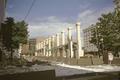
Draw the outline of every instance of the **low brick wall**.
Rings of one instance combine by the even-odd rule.
[[[45,70],[47,71],[42,71],[28,72],[22,73],[12,74],[0,75],[0,80],[55,80],[55,70]]]

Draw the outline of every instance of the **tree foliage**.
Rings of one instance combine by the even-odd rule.
[[[6,18],[6,19],[2,24],[1,29],[2,41],[2,45],[4,49],[11,52],[11,58],[12,56],[12,55],[15,49],[18,49],[20,44],[24,44],[27,43],[28,34],[27,27],[28,25],[23,21],[15,22],[13,18],[11,17],[10,17]]]
[[[12,34],[13,30],[12,32],[13,25],[15,25],[14,19],[12,18],[5,18],[7,19],[3,22],[5,23],[2,23],[1,29],[2,43],[3,48],[8,50],[9,51],[10,51],[12,47],[11,43],[12,45]]]
[[[27,43],[28,35],[27,27],[28,25],[23,21],[15,23],[15,27],[13,29],[14,33],[13,34],[13,38],[12,39],[14,43],[13,46],[14,50],[15,48],[18,49],[19,47],[20,42],[22,44],[26,44]]]
[[[96,48],[103,49],[113,51],[120,51],[120,11],[118,10],[114,10],[116,11],[106,14],[102,14],[100,18],[98,19],[99,21],[93,26],[95,27],[93,31],[92,37],[90,42],[96,45],[98,47]]]

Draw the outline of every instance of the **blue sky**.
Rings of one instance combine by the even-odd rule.
[[[34,6],[33,6],[29,15],[26,20],[26,21],[29,25],[28,27],[30,35],[30,37],[35,37],[46,36],[55,35],[55,34],[60,32],[63,30],[67,30],[68,27],[75,27],[75,23],[79,21],[81,22],[81,29],[84,29],[88,27],[96,22],[97,22],[97,18],[103,13],[106,13],[112,11],[114,7],[113,0],[36,0]],[[9,16],[13,17],[17,20],[23,20],[28,11],[33,0],[8,0],[7,5],[7,11],[6,15]]]

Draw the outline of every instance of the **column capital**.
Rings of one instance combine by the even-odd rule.
[[[82,23],[78,22],[77,21],[76,26],[80,26],[81,24]]]
[[[57,33],[56,36],[59,36],[60,34],[61,33]]]
[[[64,29],[62,32],[61,30],[61,33],[65,33]]]
[[[48,40],[51,40],[51,37],[49,37]]]
[[[49,39],[48,38],[44,41],[48,41]]]
[[[46,42],[44,39],[43,44]]]
[[[68,27],[68,30],[72,30],[72,27]]]

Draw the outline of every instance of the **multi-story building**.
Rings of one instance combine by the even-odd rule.
[[[36,39],[30,39],[29,42],[29,53],[30,55],[34,55],[36,46]]]
[[[38,46],[40,42],[46,39],[45,37],[41,37],[37,38],[34,38],[29,40],[29,51],[30,55],[35,55],[36,51],[37,53],[38,47],[36,46]]]
[[[21,47],[21,54],[24,55],[28,55],[29,53],[29,44],[28,43],[26,44],[22,44]]]
[[[94,44],[90,43],[90,42],[92,35],[92,30],[96,27],[92,26],[90,27],[89,27],[83,30],[84,40],[84,51],[87,52],[95,52],[99,50],[97,48]]]

